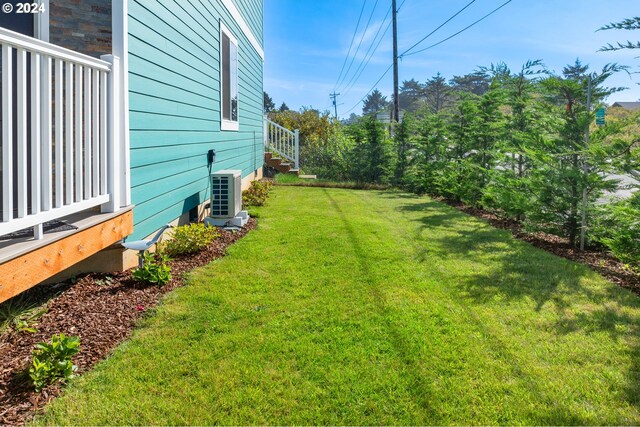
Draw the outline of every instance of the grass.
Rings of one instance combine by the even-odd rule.
[[[427,198],[389,192],[310,188],[276,187],[267,206],[260,209],[260,227],[230,248],[228,256],[190,274],[190,285],[171,293],[153,316],[147,318],[133,336],[95,370],[74,381],[64,395],[51,404],[38,424],[214,424],[237,425],[260,424],[339,424],[343,425],[382,424],[638,424],[640,420],[640,298],[619,288],[588,269],[513,239],[508,233]]]
[[[3,334],[10,333],[34,333],[38,330],[35,327],[39,318],[46,313],[47,309],[46,305],[39,302],[30,300],[24,293],[0,304],[0,338]]]
[[[381,184],[362,183],[346,181],[336,181],[320,178],[313,179],[305,178],[301,178],[294,174],[279,173],[275,175],[274,181],[277,185],[286,186],[318,187],[329,188],[360,189],[364,189],[385,190],[390,188],[390,186]]]
[[[307,181],[309,181],[309,179],[303,179],[298,176],[298,175],[286,173],[277,173],[274,178],[274,181],[278,184],[284,184],[299,183]]]

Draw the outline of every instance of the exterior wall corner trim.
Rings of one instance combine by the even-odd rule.
[[[129,206],[131,202],[130,156],[130,137],[129,114],[129,86],[128,79],[129,75],[128,20],[128,0],[112,0],[112,49],[113,55],[120,58],[120,68],[114,71],[120,73],[120,97],[121,101],[120,116],[121,131],[116,140],[120,145],[120,162],[122,166],[121,171],[122,174],[120,183],[121,207]]]
[[[232,17],[237,23],[243,33],[247,38],[261,58],[264,62],[264,50],[253,33],[240,12],[233,3],[233,0],[221,0],[221,2],[227,10],[228,10]]]

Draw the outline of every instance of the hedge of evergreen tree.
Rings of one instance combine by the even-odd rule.
[[[314,113],[322,120],[314,119],[319,137],[307,138],[302,149],[304,170],[330,179],[389,184],[417,193],[431,195],[489,210],[502,217],[521,222],[527,229],[544,231],[567,238],[570,244],[579,247],[583,229],[587,245],[602,245],[631,266],[640,267],[640,195],[620,202],[609,197],[619,184],[611,174],[637,174],[640,139],[639,115],[609,111],[605,126],[595,126],[595,111],[604,107],[607,96],[622,89],[606,85],[613,73],[624,72],[627,68],[613,64],[594,72],[578,61],[565,67],[559,75],[548,71],[540,61],[529,61],[515,72],[503,64],[497,64],[447,81],[439,74],[422,84],[412,79],[403,83],[399,98],[405,112],[402,122],[391,125],[379,121],[378,106],[357,120],[351,118],[347,124],[331,121],[327,114]],[[376,97],[385,100],[376,90]]]

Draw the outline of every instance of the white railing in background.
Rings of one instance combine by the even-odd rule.
[[[293,169],[299,170],[299,132],[297,129],[292,131],[266,118],[265,119],[265,128],[264,133],[265,145],[265,149],[273,152],[281,156],[286,159],[294,165]]]
[[[108,55],[101,60],[0,28],[2,91],[2,113],[1,174],[0,236],[33,226],[35,239],[42,238],[42,223],[102,205],[103,212],[118,210],[117,190],[118,152],[114,141],[115,129],[118,125],[118,73],[110,72],[118,67],[118,58]]]

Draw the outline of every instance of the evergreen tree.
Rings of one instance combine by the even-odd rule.
[[[436,195],[444,195],[441,186],[442,182],[440,178],[451,159],[449,149],[450,137],[443,114],[427,114],[420,122],[416,128],[416,135],[410,153],[405,181],[408,188],[412,191],[419,193],[428,193]]]
[[[537,225],[567,237],[571,245],[575,246],[580,231],[583,189],[588,193],[590,205],[599,197],[605,189],[613,189],[616,184],[611,181],[606,181],[604,172],[610,170],[611,166],[606,154],[613,146],[606,144],[606,134],[610,130],[594,132],[590,145],[586,146],[585,134],[594,118],[594,113],[587,110],[588,81],[590,77],[592,90],[592,102],[595,107],[607,96],[622,89],[603,87],[604,82],[613,74],[626,68],[614,64],[605,66],[600,73],[588,73],[588,67],[577,61],[572,65],[565,67],[562,76],[552,76],[541,82],[547,92],[548,108],[553,109],[560,119],[557,128],[557,136],[547,141],[540,141],[541,145],[532,148],[529,152],[535,164],[531,174],[529,188],[533,197],[529,218]],[[587,162],[586,172],[584,162]]]
[[[481,96],[489,90],[490,80],[486,74],[480,71],[477,71],[472,73],[461,76],[454,76],[449,82],[453,92],[466,92]]]
[[[399,109],[404,110],[415,111],[417,101],[424,96],[424,86],[414,79],[403,82],[399,90]]]
[[[439,172],[438,189],[443,196],[459,202],[463,201],[467,204],[470,200],[474,203],[480,199],[474,170],[473,164],[477,154],[475,139],[476,122],[479,116],[478,107],[478,97],[470,94],[463,94],[452,113],[449,125],[449,132],[451,136],[451,143],[447,154],[452,158],[450,162],[445,163],[443,170]]]
[[[264,113],[266,114],[271,112],[275,110],[275,105],[273,100],[267,93],[263,91],[263,105]]]
[[[351,113],[349,117],[349,118],[341,120],[342,124],[348,125],[356,123],[360,118],[361,117],[354,113]]]
[[[498,85],[505,95],[505,104],[509,107],[510,113],[507,117],[505,137],[501,141],[497,148],[496,161],[502,167],[491,169],[491,182],[485,191],[483,204],[497,210],[508,217],[523,220],[528,207],[529,198],[526,189],[526,176],[531,165],[526,152],[534,142],[544,137],[545,127],[549,122],[544,115],[544,108],[540,108],[537,101],[539,90],[539,81],[546,71],[541,61],[528,61],[522,66],[520,72],[516,74],[502,70],[494,83]]]
[[[280,112],[290,111],[289,107],[287,106],[285,102],[282,102],[282,103],[278,110]]]
[[[500,141],[504,138],[505,126],[504,114],[500,110],[504,103],[504,93],[498,89],[492,89],[480,97],[469,94],[463,97],[454,113],[454,120],[451,127],[452,138],[454,142],[450,149],[456,162],[449,162],[443,176],[444,182],[440,183],[444,192],[455,199],[472,206],[479,206],[489,179],[489,171],[496,166],[496,149]]]
[[[394,183],[397,185],[403,185],[407,174],[407,170],[409,163],[409,152],[413,130],[414,121],[412,116],[409,114],[405,114],[402,120],[395,129],[394,140],[396,155],[396,160],[394,172]]]
[[[381,92],[376,89],[367,96],[364,101],[363,110],[363,115],[374,114],[384,110],[387,108],[389,104],[385,96],[383,96]]]
[[[392,168],[392,158],[389,141],[386,136],[384,125],[377,120],[373,115],[367,115],[356,125],[351,127],[351,135],[355,143],[351,161],[354,180],[361,183],[387,183],[391,174]]]
[[[427,81],[424,86],[424,94],[428,105],[431,111],[436,114],[451,104],[451,88],[447,83],[445,78],[438,72],[435,76]]]
[[[578,57],[573,64],[570,64],[564,67],[562,73],[565,79],[568,79],[576,81],[582,80],[586,78],[589,67],[588,65],[583,65]]]
[[[618,29],[625,30],[640,30],[640,17],[632,17],[619,22],[609,24],[600,28],[599,31],[604,30]],[[618,42],[614,45],[610,43],[600,49],[600,51],[614,51],[624,49],[640,49],[640,41],[634,42],[630,41],[626,41],[625,43]]]

